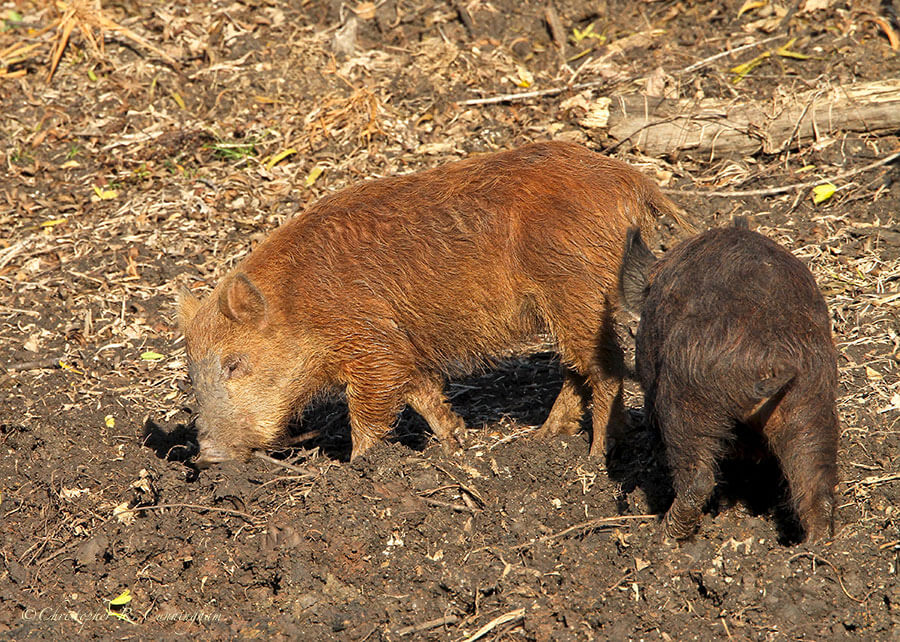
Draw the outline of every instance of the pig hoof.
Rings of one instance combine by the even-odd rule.
[[[656,535],[656,539],[660,545],[670,548],[679,546],[681,542],[677,539],[673,538],[666,534],[665,526],[664,526],[658,530]]]
[[[559,436],[571,436],[576,434],[580,429],[580,420],[567,422],[557,421],[548,421],[535,431],[531,438],[537,441],[542,441]]]
[[[464,453],[464,448],[460,440],[455,435],[450,439],[441,441],[441,447],[445,454],[455,456],[460,456]]]
[[[591,445],[589,453],[590,457],[606,457],[607,454],[610,453],[615,446],[615,440],[611,438],[601,439],[595,439]]]
[[[827,540],[833,539],[834,535],[833,524],[817,523],[807,527],[805,537],[807,543],[821,543]]]
[[[665,516],[662,530],[665,537],[675,540],[683,540],[688,538],[695,530],[696,524],[692,523],[685,523],[677,521],[671,518],[670,513]]]
[[[351,463],[356,460],[378,442],[378,439],[365,438],[357,439],[353,439],[353,443],[350,458]]]
[[[219,447],[206,444],[201,441],[200,446],[200,452],[194,461],[194,465],[199,469],[205,469],[215,464],[230,460],[232,458],[228,452]]]

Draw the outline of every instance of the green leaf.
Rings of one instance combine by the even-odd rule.
[[[141,359],[147,361],[156,361],[164,359],[166,356],[153,351],[147,351],[141,354]]]
[[[125,606],[131,602],[132,596],[129,589],[125,589],[119,596],[109,601],[107,609],[107,613],[108,615],[129,623],[137,625],[138,624],[127,615],[129,609],[124,609],[123,611],[113,610]]]
[[[797,38],[793,38],[787,43],[775,50],[775,51],[779,56],[801,60],[809,59],[811,56],[790,50],[790,47],[796,42]]]
[[[116,606],[123,606],[127,604],[132,600],[132,596],[129,589],[125,589],[120,595],[113,599],[108,602],[111,607]]]
[[[293,148],[289,148],[271,157],[271,158],[267,163],[267,169],[271,170],[277,164],[284,159],[289,156],[297,153],[297,150]]]
[[[771,56],[771,52],[765,52],[748,62],[740,64],[730,69],[730,72],[735,74],[735,78],[732,78],[732,83],[736,84],[739,82],[754,69],[760,65]]]
[[[110,200],[118,198],[118,191],[114,189],[108,189],[95,186],[93,188],[95,194],[96,200]]]
[[[813,200],[814,204],[819,204],[831,198],[837,190],[836,186],[830,183],[825,183],[814,187],[813,188]]]
[[[599,44],[603,44],[606,40],[606,35],[594,31],[594,23],[590,23],[584,30],[580,30],[576,27],[573,27],[573,34],[571,39],[575,45],[586,39],[594,39],[598,40]]]
[[[171,91],[171,97],[182,110],[186,110],[186,105],[184,100],[181,96],[177,91]]]
[[[307,187],[311,187],[316,181],[324,171],[324,167],[318,165],[313,168],[305,179],[305,183]]]

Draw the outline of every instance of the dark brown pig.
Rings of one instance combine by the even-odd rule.
[[[778,460],[790,488],[792,503],[810,540],[832,535],[838,434],[838,420],[835,408],[837,368],[828,310],[812,276],[803,263],[778,244],[750,230],[742,219],[733,227],[708,231],[679,244],[658,261],[643,243],[638,229],[629,232],[621,276],[625,306],[642,313],[636,337],[636,371],[645,393],[645,412],[662,434],[676,495],[664,519],[665,534],[678,539],[691,535],[714,488],[718,462],[736,443],[738,422],[761,435]]]
[[[201,301],[188,294],[180,301],[180,325],[185,335],[188,366],[199,405],[198,428],[201,464],[241,457],[279,442],[289,420],[323,391],[344,390],[350,413],[353,458],[358,456],[387,434],[406,403],[420,413],[444,446],[458,446],[454,433],[465,425],[452,410],[442,392],[444,375],[469,371],[525,344],[543,330],[553,334],[563,362],[572,369],[540,435],[575,432],[584,410],[583,381],[593,393],[593,454],[603,453],[607,424],[621,417],[622,356],[612,330],[611,315],[618,302],[618,275],[628,227],[637,226],[649,233],[658,214],[669,213],[682,223],[676,208],[649,179],[625,164],[573,144],[548,142],[527,145],[515,150],[476,156],[419,173],[364,182],[327,196],[273,232]]]

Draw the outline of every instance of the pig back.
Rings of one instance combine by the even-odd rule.
[[[809,385],[825,391],[835,388],[836,361],[827,307],[811,273],[799,259],[770,239],[749,230],[726,228],[708,231],[672,249],[651,271],[649,289],[638,332],[637,359],[639,378],[653,380],[664,362],[667,376],[693,389],[735,388],[735,397],[770,373],[788,368],[799,373],[798,385]]]
[[[411,342],[423,362],[470,362],[525,344],[571,299],[599,308],[612,296],[626,229],[630,224],[648,228],[648,192],[659,193],[654,185],[633,168],[575,145],[543,142],[503,153],[478,156],[423,172],[360,183],[324,198],[277,230],[247,259],[244,268],[262,288],[269,288],[286,319],[324,333],[371,332]]]

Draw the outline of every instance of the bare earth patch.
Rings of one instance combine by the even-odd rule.
[[[0,589],[0,636],[15,639],[230,637],[315,640],[894,639],[900,629],[900,313],[900,185],[895,161],[835,181],[835,195],[816,206],[808,187],[777,192],[778,186],[831,180],[898,151],[898,128],[798,137],[777,153],[732,154],[679,152],[656,158],[612,136],[603,123],[605,97],[632,94],[770,104],[813,89],[900,78],[895,2],[783,2],[740,11],[742,2],[556,2],[376,2],[241,0],[233,3],[0,3]],[[244,465],[225,465],[198,474],[186,462],[196,453],[182,340],[173,326],[177,286],[203,294],[268,232],[324,194],[365,178],[412,171],[471,154],[547,139],[574,140],[629,161],[663,184],[701,230],[747,215],[752,227],[789,248],[811,268],[829,305],[839,352],[841,434],[836,538],[819,546],[798,545],[778,473],[772,466],[729,462],[697,535],[685,544],[661,543],[657,519],[672,499],[659,437],[642,425],[638,387],[628,384],[629,423],[606,461],[588,457],[587,434],[543,443],[528,438],[545,417],[563,379],[552,353],[510,360],[497,369],[449,382],[451,402],[469,424],[464,457],[445,456],[416,415],[405,413],[392,439],[349,465],[349,428],[342,400],[322,400],[296,424],[296,447]],[[65,27],[66,6],[72,10],[68,40],[51,81],[50,64]],[[687,232],[663,226],[654,249],[663,250]]]

